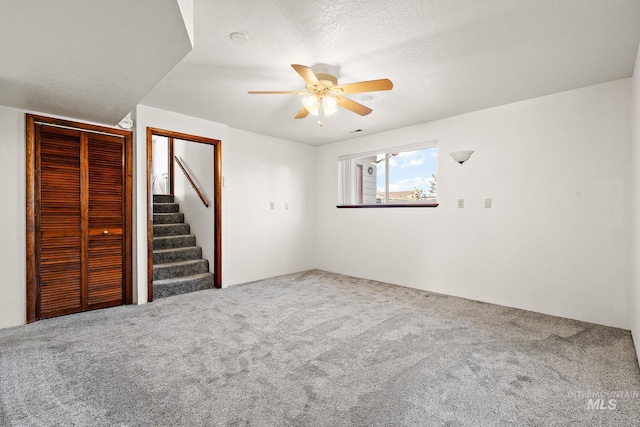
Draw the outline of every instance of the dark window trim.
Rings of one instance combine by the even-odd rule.
[[[352,208],[434,208],[439,206],[438,202],[437,204],[432,204],[406,203],[392,203],[388,204],[373,204],[365,205],[367,204],[359,205],[336,205],[336,208],[340,209],[345,208],[351,209]]]

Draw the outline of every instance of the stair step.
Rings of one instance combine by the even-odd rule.
[[[214,275],[211,273],[205,273],[201,274],[198,274],[176,278],[153,281],[153,298],[156,299],[186,293],[207,289],[214,289]]]
[[[154,265],[159,264],[163,264],[181,261],[196,260],[202,258],[202,249],[197,246],[190,246],[192,247],[179,248],[175,248],[156,250],[153,251],[153,261]]]
[[[197,260],[181,261],[163,264],[153,265],[153,281],[173,278],[205,273],[209,272],[209,264],[207,259],[199,259]]]
[[[153,251],[158,250],[176,248],[188,247],[196,245],[196,235],[178,235],[176,236],[163,236],[157,237],[156,235],[153,239]]]
[[[154,299],[212,288],[214,287],[214,275],[209,272],[209,261],[202,258],[202,248],[196,245],[196,236],[190,234],[190,225],[184,223],[184,214],[179,212],[179,204],[175,202],[173,195],[153,195],[153,295]]]
[[[153,225],[153,234],[154,238],[157,236],[169,236],[186,235],[190,234],[190,228],[189,224],[160,224],[156,225]]]
[[[153,224],[165,224],[184,223],[184,213],[153,213]]]
[[[175,213],[179,212],[179,204],[175,203],[154,203],[153,206],[153,213]]]
[[[165,194],[154,194],[153,197],[153,203],[174,203],[174,197],[173,195]]]

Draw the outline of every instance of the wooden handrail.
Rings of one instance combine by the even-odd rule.
[[[198,195],[205,206],[208,207],[209,205],[206,199],[203,194],[195,184],[178,157],[179,156],[174,156],[174,158],[177,163],[191,185]]]

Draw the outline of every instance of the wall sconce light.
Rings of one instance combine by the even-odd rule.
[[[450,154],[455,161],[461,164],[462,164],[467,161],[474,152],[473,150],[462,150],[458,151],[455,151],[450,153]]]

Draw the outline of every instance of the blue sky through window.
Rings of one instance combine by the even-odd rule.
[[[431,174],[437,175],[437,148],[429,148],[420,150],[401,152],[396,155],[391,157],[389,161],[389,192],[404,191],[410,191],[416,188],[422,189],[425,193],[429,191],[430,183],[432,179]],[[377,191],[381,192],[385,192],[385,153],[377,156],[377,160],[381,160],[377,163]]]

